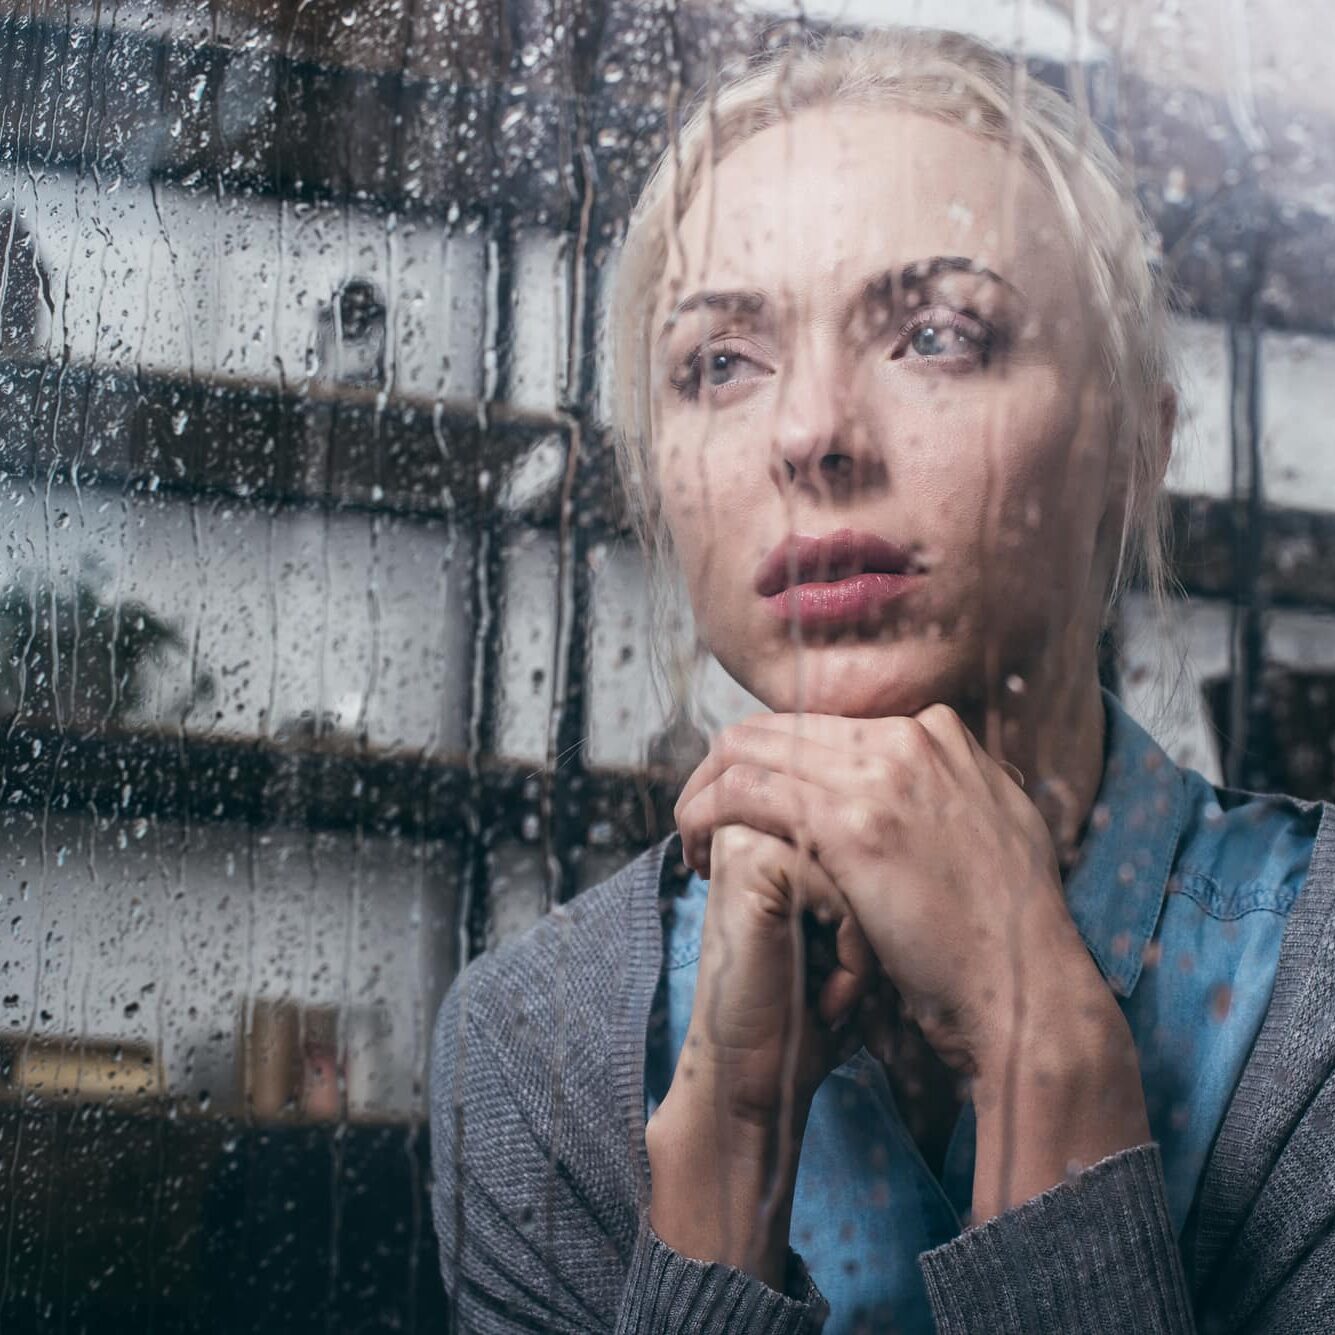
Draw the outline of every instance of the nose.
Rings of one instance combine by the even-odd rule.
[[[798,489],[829,500],[837,500],[885,481],[885,469],[868,422],[864,420],[848,365],[824,364],[808,356],[805,366],[793,368],[776,406],[770,476],[780,488]]]

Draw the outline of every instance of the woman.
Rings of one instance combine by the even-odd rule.
[[[464,1330],[793,1331],[832,1331],[1303,1330],[1335,1328],[1335,1157],[1327,1142],[1335,1027],[1335,826],[1317,805],[1220,791],[1175,765],[1098,685],[1099,636],[1131,571],[1162,586],[1157,500],[1174,426],[1166,328],[1133,197],[1115,161],[1057,95],[1024,86],[1007,60],[960,38],[904,33],[833,42],[761,64],[698,110],[649,182],[630,224],[612,307],[615,423],[625,474],[653,547],[682,577],[704,643],[769,712],[723,731],[681,792],[675,836],[461,976],[441,1010],[433,1063],[434,1204],[445,1278]]]

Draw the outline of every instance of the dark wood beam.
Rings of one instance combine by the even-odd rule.
[[[151,820],[294,827],[416,839],[462,839],[470,833],[480,809],[488,820],[490,846],[502,841],[541,847],[541,766],[483,756],[472,767],[464,754],[377,752],[340,739],[286,745],[235,738],[182,737],[174,731],[124,728],[78,733],[0,721],[6,740],[0,752],[0,827],[15,830],[50,813],[87,813],[116,826]],[[568,779],[568,807],[561,818],[568,831],[577,822],[580,846],[589,839],[606,848],[634,850],[669,832],[677,781],[664,771],[587,770]]]
[[[512,466],[538,441],[564,430],[560,417],[474,401],[442,401],[400,396],[381,403],[375,388],[339,387],[297,393],[239,379],[190,380],[176,375],[0,358],[0,470],[41,483],[55,482],[197,496],[219,495],[254,503],[313,504],[409,515],[467,519],[494,494]],[[480,493],[479,476],[485,469],[496,485]]]
[[[1264,540],[1258,554],[1257,582],[1269,606],[1335,610],[1335,514],[1267,507],[1265,511]],[[1240,596],[1237,581],[1237,553],[1247,545],[1251,515],[1247,499],[1231,501],[1176,497],[1171,502],[1174,572],[1188,595],[1233,600]]]

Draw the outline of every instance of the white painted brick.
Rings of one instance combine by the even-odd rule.
[[[1335,340],[1293,335],[1267,334],[1262,342],[1263,406],[1263,459],[1265,496],[1271,505],[1335,513]]]
[[[1312,612],[1293,609],[1282,609],[1271,612],[1266,619],[1266,658],[1271,664],[1301,671],[1329,671],[1335,674],[1335,614]]]
[[[555,662],[558,550],[555,533],[530,529],[506,541],[503,560],[503,587],[489,591],[493,613],[501,618],[500,706],[495,747],[500,756],[540,764],[546,759],[553,700],[553,674]]]
[[[514,319],[509,401],[519,407],[546,412],[554,411],[565,392],[568,304],[567,264],[564,239],[533,229],[521,235],[516,248],[513,282]]]
[[[1231,609],[1222,602],[1189,601],[1172,605],[1166,617],[1160,616],[1147,598],[1129,596],[1123,607],[1122,697],[1130,713],[1155,737],[1177,764],[1200,771],[1213,783],[1221,782],[1220,760],[1202,689],[1206,682],[1228,674]]]
[[[651,664],[649,584],[643,560],[636,543],[621,541],[604,546],[595,552],[588,662],[589,703],[588,758],[592,766],[635,767],[645,763],[648,740],[661,729],[667,716],[664,693]]]
[[[1165,482],[1170,492],[1227,499],[1232,493],[1229,415],[1229,367],[1227,330],[1221,323],[1178,319],[1170,324],[1170,344],[1178,360],[1179,391],[1177,432]]]
[[[1129,597],[1123,609],[1123,697],[1130,713],[1155,736],[1177,763],[1199,771],[1216,784],[1222,782],[1221,761],[1203,690],[1208,683],[1230,676],[1233,611],[1226,602],[1195,600],[1172,604],[1167,617],[1160,617],[1146,598]],[[1267,615],[1265,627],[1265,658],[1269,664],[1296,670],[1335,670],[1335,615],[1282,608]]]
[[[119,823],[110,834],[94,816],[54,811],[28,833],[12,825],[0,847],[0,877],[6,887],[28,882],[27,897],[5,906],[16,947],[6,951],[7,985],[21,1000],[5,1017],[7,1028],[53,1038],[81,1035],[86,1039],[145,1044],[159,1054],[168,1091],[183,1098],[208,1092],[212,1110],[241,1111],[236,1057],[243,1000],[249,997],[340,1009],[347,1062],[347,1095],[352,1117],[405,1116],[420,1112],[434,1004],[450,977],[445,962],[430,953],[431,927],[451,917],[456,887],[447,856],[424,861],[422,845],[404,839],[277,828],[238,835],[237,827],[200,822],[187,829],[167,822]]]
[[[13,577],[31,588],[34,570],[69,597],[83,578],[109,606],[138,602],[175,627],[215,686],[214,698],[199,703],[184,721],[189,733],[231,736],[269,736],[306,714],[330,716],[346,736],[364,728],[374,746],[457,751],[463,746],[471,648],[467,546],[453,541],[443,523],[419,524],[360,515],[289,511],[271,517],[242,504],[194,507],[175,498],[139,494],[113,506],[96,493],[54,486],[46,498],[13,481],[0,489],[0,523],[15,551]],[[150,670],[150,696],[133,722],[179,726],[191,684],[191,653],[181,651]]]

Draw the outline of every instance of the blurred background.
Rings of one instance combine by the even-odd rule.
[[[1176,286],[1185,429],[1171,472],[1176,574],[1188,596],[1163,623],[1133,596],[1121,627],[1117,689],[1180,761],[1236,785],[1335,797],[1335,53],[1318,0],[863,0],[797,5],[645,0],[36,0],[0,13],[0,1330],[26,1332],[436,1331],[449,1328],[427,1205],[426,1061],[434,1009],[462,961],[514,933],[670,830],[673,763],[688,760],[700,729],[749,706],[712,663],[695,663],[691,711],[671,711],[649,651],[646,572],[626,529],[602,424],[597,320],[629,204],[682,98],[750,52],[817,30],[900,22],[957,27],[1023,53],[1036,76],[1078,91],[1134,170]]]

